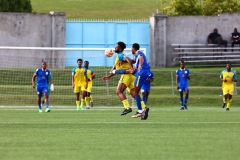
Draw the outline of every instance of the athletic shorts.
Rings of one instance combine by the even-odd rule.
[[[135,88],[134,87],[134,83],[135,77],[133,74],[122,74],[118,83],[121,84],[122,83],[126,85],[128,93],[129,91],[130,93],[131,89]]]
[[[144,83],[141,88],[141,92],[143,93],[148,92],[150,92],[151,87],[149,83],[147,84]]]
[[[178,85],[179,89],[178,88],[179,92],[181,92],[189,90],[188,85]]]
[[[92,87],[92,81],[88,81],[88,88],[85,90],[90,93],[91,93]]]
[[[134,86],[135,86],[139,88],[142,88],[142,86],[147,78],[148,78],[149,72],[148,70],[143,70],[139,72],[137,72],[135,73],[136,79],[135,77]]]
[[[226,86],[222,88],[223,92],[223,96],[224,95],[228,94],[233,95],[234,87],[235,86]]]
[[[49,94],[49,90],[50,92],[48,85],[43,85],[43,86],[41,85],[37,85],[37,93],[38,95]]]
[[[75,86],[74,89],[74,93],[78,93],[82,91],[85,91],[86,90],[85,87],[87,85],[83,84],[85,85]]]

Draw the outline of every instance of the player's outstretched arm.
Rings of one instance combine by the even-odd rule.
[[[108,80],[113,76],[116,74],[111,73],[108,75],[103,77],[102,80]]]

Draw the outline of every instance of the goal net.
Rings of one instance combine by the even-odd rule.
[[[61,106],[73,108],[75,107],[76,97],[73,91],[71,80],[72,77],[71,72],[73,68],[77,66],[77,59],[81,58],[84,61],[89,61],[89,67],[94,70],[96,77],[93,81],[92,95],[93,99],[94,107],[116,107],[123,106],[121,102],[116,94],[116,90],[120,76],[116,75],[106,82],[101,79],[108,74],[111,69],[117,54],[114,54],[112,58],[106,57],[104,53],[107,48],[56,48],[14,47],[0,47],[0,106],[37,106],[37,96],[36,89],[32,88],[31,80],[33,75],[37,68],[40,68],[42,61],[46,61],[48,65],[48,69],[53,73],[54,91],[50,93],[50,106],[56,107]],[[154,80],[151,84],[151,91],[148,104],[149,106],[174,105],[179,105],[179,94],[176,88],[176,78],[174,69],[153,68],[151,69],[154,74]],[[191,78],[189,82],[190,94],[189,104],[198,104],[203,100],[210,99],[216,103],[221,103],[222,94],[221,83],[219,76],[221,69],[213,72],[191,72]],[[132,106],[136,106],[134,99],[126,92],[129,102]],[[130,48],[124,50],[128,56],[133,59]],[[191,71],[191,65],[186,66],[189,67]]]
[[[0,47],[0,72],[1,76],[0,81],[0,106],[37,106],[37,96],[36,89],[33,89],[31,83],[32,76],[36,69],[41,67],[41,62],[46,61],[48,65],[48,69],[52,72],[54,84],[54,91],[50,93],[50,106],[75,106],[76,99],[71,82],[72,75],[71,74],[72,69],[77,66],[77,59],[81,58],[83,61],[89,61],[89,66],[95,73],[96,77],[93,81],[92,95],[94,104],[94,106],[122,106],[122,104],[115,93],[119,78],[119,75],[116,75],[106,82],[101,79],[108,74],[111,69],[115,59],[116,55],[115,53],[113,57],[106,57],[104,53],[106,48],[49,48],[27,47]],[[131,97],[127,93],[130,104],[134,105],[134,102]],[[127,55],[132,56],[130,48],[125,51]]]

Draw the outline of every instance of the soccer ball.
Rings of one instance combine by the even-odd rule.
[[[105,52],[105,56],[110,57],[112,57],[114,53],[112,49],[106,49]]]

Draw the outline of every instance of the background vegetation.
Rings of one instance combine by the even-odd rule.
[[[1,0],[0,3],[0,12],[32,12],[32,6],[30,0]]]

